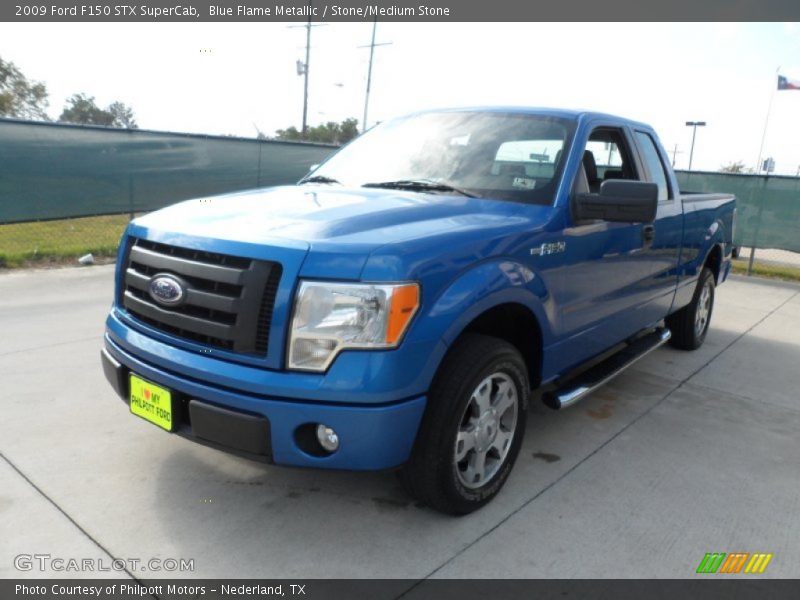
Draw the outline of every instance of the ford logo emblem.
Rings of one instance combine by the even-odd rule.
[[[159,304],[167,306],[177,306],[185,299],[186,293],[186,285],[178,278],[169,274],[157,274],[151,278],[148,287],[149,295]]]

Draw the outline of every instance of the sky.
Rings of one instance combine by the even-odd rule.
[[[640,23],[378,23],[376,42],[392,42],[376,48],[368,124],[419,109],[450,106],[513,105],[571,108],[603,111],[653,124],[670,156],[674,155],[677,169],[688,167],[692,133],[685,121],[707,121],[707,126],[698,130],[693,159],[694,170],[715,170],[736,160],[755,167],[771,97],[773,101],[762,156],[775,158],[776,173],[794,175],[800,171],[800,91],[775,92],[778,68],[784,76],[800,80],[800,23],[720,23],[698,24]],[[303,78],[297,75],[295,61],[304,59],[305,28],[277,23],[0,23],[0,57],[16,63],[28,77],[45,82],[50,93],[50,115],[57,118],[68,96],[80,92],[95,96],[101,106],[117,100],[133,106],[140,128],[254,137],[259,130],[270,136],[276,129],[302,125]],[[308,120],[311,125],[351,117],[362,121],[369,51],[372,23],[332,23],[312,28]]]

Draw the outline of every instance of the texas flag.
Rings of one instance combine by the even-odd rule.
[[[778,77],[778,90],[800,90],[800,80],[794,79],[790,79],[784,76],[780,75]]]

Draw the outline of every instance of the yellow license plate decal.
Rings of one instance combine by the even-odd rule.
[[[143,418],[168,431],[173,430],[171,393],[169,390],[151,383],[131,374],[130,379],[130,409],[132,413]]]

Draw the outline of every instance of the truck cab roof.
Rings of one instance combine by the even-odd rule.
[[[612,121],[621,125],[652,130],[651,126],[645,123],[603,112],[578,109],[569,109],[512,105],[488,105],[482,106],[447,107],[435,109],[429,109],[413,112],[406,116],[429,113],[442,112],[486,112],[532,114],[541,116],[575,120],[579,122],[598,120]]]

